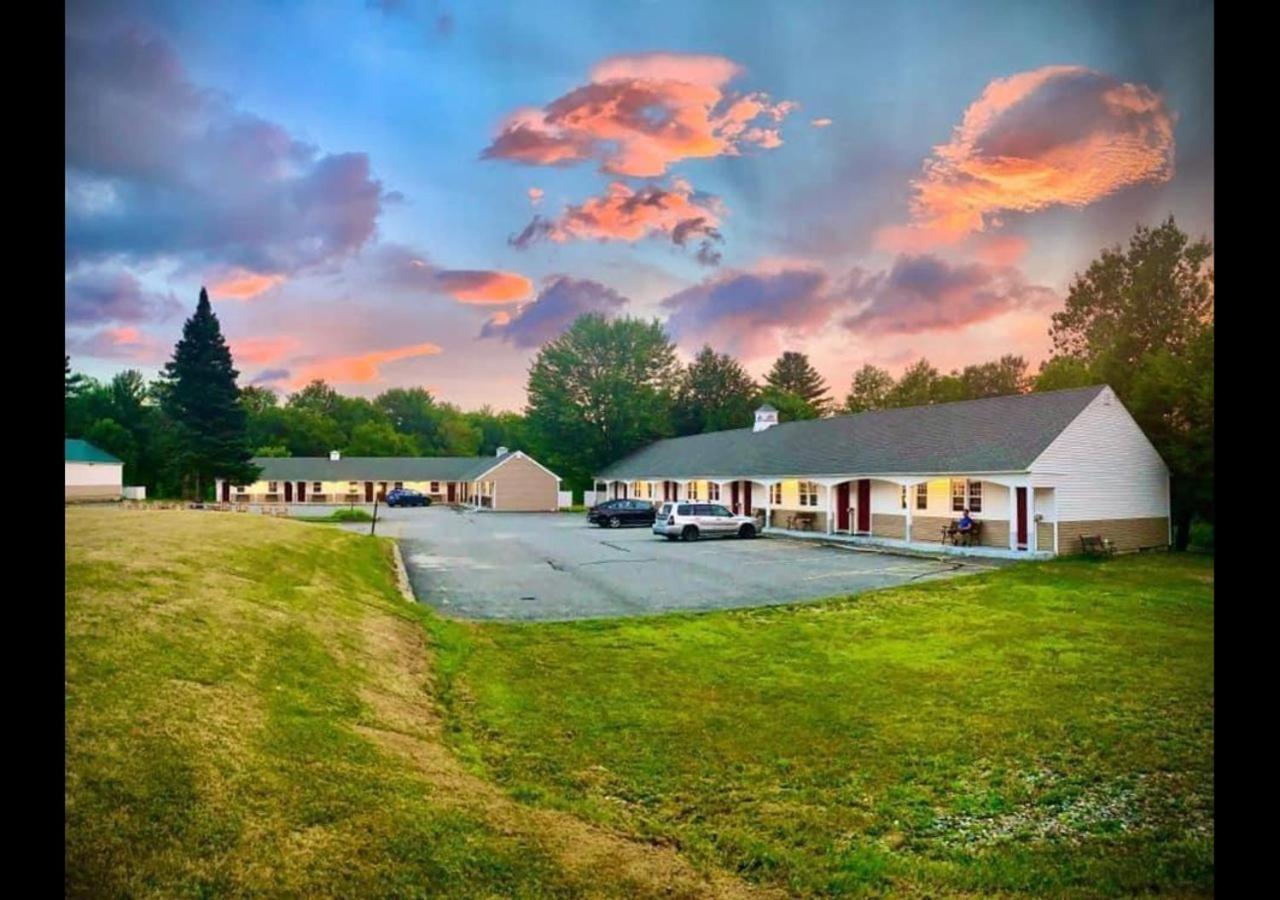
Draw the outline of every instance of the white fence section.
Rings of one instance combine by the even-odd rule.
[[[146,500],[146,486],[126,486],[123,490],[125,499],[134,500]]]
[[[588,507],[593,505],[600,500],[605,499],[605,492],[583,491],[583,503]],[[558,491],[558,508],[563,509],[573,506],[573,492],[569,491]]]

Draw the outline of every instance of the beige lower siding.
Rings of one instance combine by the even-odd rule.
[[[885,514],[872,513],[871,531],[873,536],[895,539],[905,539],[905,515]]]
[[[536,464],[525,458],[512,458],[483,478],[494,482],[494,509],[501,511],[555,511],[558,507],[558,483],[556,478]]]
[[[1169,521],[1166,517],[1154,518],[1120,519],[1085,521],[1059,522],[1059,555],[1071,555],[1082,553],[1081,535],[1098,535],[1111,541],[1118,550],[1134,550],[1169,546]]]
[[[979,544],[983,546],[996,547],[1008,549],[1010,538],[1010,523],[1006,520],[991,520],[979,518],[981,525]]]
[[[1054,526],[1052,522],[1042,521],[1036,524],[1036,532],[1037,550],[1052,552],[1054,548]]]
[[[954,520],[950,517],[922,516],[914,515],[912,521],[912,542],[942,543],[942,528],[948,525]]]
[[[122,498],[124,489],[120,486],[110,485],[64,485],[64,501],[118,500]]]

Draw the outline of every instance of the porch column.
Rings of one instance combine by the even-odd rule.
[[[915,499],[916,485],[912,483],[904,486],[904,490],[906,499],[905,510],[904,535],[904,540],[909,543],[912,539],[913,508],[915,504]]]
[[[1013,484],[1008,485],[1009,499],[1008,512],[1009,534],[1009,550],[1017,551],[1017,487]]]
[[[827,484],[825,487],[827,499],[826,534],[834,534],[835,493],[835,484]]]
[[[765,482],[764,485],[766,492],[766,502],[765,506],[766,510],[765,525],[766,529],[772,527],[772,482]]]

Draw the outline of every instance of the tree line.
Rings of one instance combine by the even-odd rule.
[[[785,351],[758,383],[739,361],[706,345],[684,366],[659,321],[584,315],[539,350],[530,368],[524,412],[464,411],[419,387],[390,389],[371,399],[343,396],[323,381],[314,381],[282,400],[269,388],[236,386],[237,372],[204,292],[163,374],[149,385],[137,370],[124,371],[103,384],[74,372],[65,360],[67,436],[83,437],[125,460],[125,483],[145,485],[154,496],[211,496],[213,476],[250,477],[252,456],[322,456],[335,449],[352,456],[466,456],[491,454],[500,446],[526,450],[563,477],[567,489],[582,490],[605,465],[658,439],[749,426],[759,405],[769,403],[784,421],[1108,383],[1155,444],[1174,474],[1174,516],[1179,545],[1184,547],[1191,517],[1213,518],[1213,300],[1212,245],[1190,240],[1170,219],[1156,228],[1138,226],[1127,248],[1107,248],[1071,285],[1064,309],[1051,318],[1054,353],[1033,376],[1023,356],[1010,355],[943,374],[923,357],[894,379],[887,370],[866,363],[853,372],[842,404],[803,352]]]

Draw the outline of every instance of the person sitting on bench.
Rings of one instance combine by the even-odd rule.
[[[958,530],[959,536],[963,539],[965,546],[970,545],[975,522],[970,516],[970,510],[964,509],[961,518],[958,523]]]

